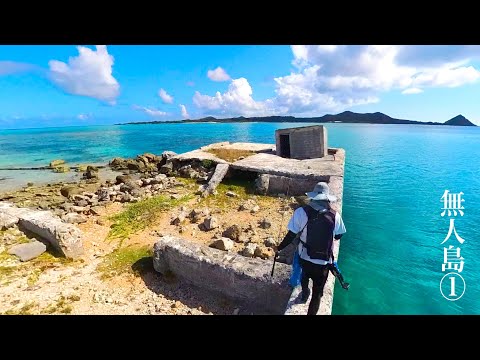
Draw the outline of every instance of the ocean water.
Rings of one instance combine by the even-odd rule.
[[[346,149],[343,214],[347,232],[341,242],[339,265],[351,288],[346,292],[337,283],[332,314],[480,314],[480,192],[480,128],[405,125],[327,124],[329,145]],[[68,163],[106,163],[116,156],[130,157],[145,152],[160,153],[165,150],[185,152],[213,142],[228,141],[274,143],[274,131],[279,128],[312,125],[281,123],[239,123],[233,124],[199,123],[192,124],[132,125],[13,130],[0,130],[0,168],[42,166],[57,158],[65,159]],[[465,263],[462,275],[465,280],[466,290],[462,298],[456,301],[449,301],[442,297],[439,287],[442,276],[443,245],[459,246]],[[463,192],[465,215],[456,217],[455,224],[456,232],[466,241],[460,245],[453,235],[445,244],[441,245],[449,230],[449,220],[441,216],[441,197],[446,189],[454,193]],[[10,184],[25,184],[29,181],[51,181],[53,176],[65,178],[72,175],[54,174],[47,171],[0,171],[0,191]]]

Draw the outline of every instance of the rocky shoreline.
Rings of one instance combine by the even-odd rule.
[[[108,168],[119,173],[114,180],[101,181],[98,167],[85,166],[81,181],[73,183],[59,183],[42,186],[28,186],[20,190],[0,194],[0,202],[7,202],[19,207],[50,212],[64,223],[76,226],[84,233],[86,253],[83,259],[85,272],[84,277],[100,288],[108,288],[115,293],[119,282],[124,282],[125,278],[133,276],[137,283],[131,291],[145,293],[145,279],[159,275],[148,272],[141,277],[144,283],[138,282],[138,277],[129,270],[106,280],[100,279],[94,264],[98,267],[112,255],[120,256],[122,250],[148,245],[151,249],[157,237],[166,234],[179,235],[192,241],[201,243],[228,252],[235,252],[248,257],[271,258],[274,254],[278,235],[286,224],[284,219],[298,204],[295,198],[261,196],[247,189],[251,184],[230,185],[222,184],[206,196],[202,191],[215,173],[216,163],[210,160],[175,161],[173,152],[166,151],[159,155],[147,153],[131,159],[115,158],[108,164]],[[150,221],[145,229],[140,228],[127,236],[125,242],[110,242],[106,240],[117,225],[113,219],[116,215],[145,206],[151,206],[160,198],[170,206],[168,211],[161,212]],[[42,239],[22,233],[17,225],[10,226],[0,223],[0,284],[5,278],[7,284],[19,282],[18,278],[2,275],[2,269],[6,267],[5,273],[15,272],[15,266],[28,274],[32,270],[9,252],[19,241],[25,243],[42,242]],[[195,313],[195,309],[175,299],[174,307],[155,305],[144,307],[128,308],[126,313]],[[220,305],[229,302],[223,299],[210,298],[203,294],[204,302],[212,310],[202,313],[241,313],[247,309]],[[80,299],[90,306],[90,310],[70,304],[73,313],[97,313],[96,302],[81,291]],[[34,271],[39,271],[36,262],[44,256],[37,245],[38,256],[26,261],[31,263]],[[22,310],[21,304],[10,309],[0,306],[0,311],[14,313]],[[175,284],[179,292],[196,292],[188,286]],[[123,313],[125,309],[121,310],[111,303],[107,313]],[[50,164],[50,168],[65,167],[64,161]],[[29,310],[28,313],[43,313],[40,305],[37,310]],[[48,278],[47,271],[41,269],[41,277]],[[0,300],[7,295],[0,291]],[[57,292],[62,292],[60,284]],[[67,277],[64,282],[71,283]]]

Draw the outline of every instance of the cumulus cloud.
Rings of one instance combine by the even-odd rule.
[[[216,69],[212,70],[208,70],[207,74],[208,78],[212,80],[213,81],[221,82],[230,80],[230,76],[228,75],[224,69],[219,66]]]
[[[253,91],[246,78],[242,78],[232,80],[226,92],[222,94],[220,92],[216,92],[215,96],[204,95],[197,91],[195,93],[193,99],[194,104],[201,109],[208,110],[208,112],[212,114],[233,115],[247,115],[245,116],[270,115],[273,111],[273,103],[271,100],[263,101],[255,101],[252,97]]]
[[[298,114],[313,114],[324,111],[335,110],[339,111],[352,106],[378,102],[380,93],[394,89],[400,89],[405,95],[423,92],[427,87],[455,87],[474,82],[480,78],[480,72],[472,66],[467,66],[471,59],[480,57],[480,46],[410,46],[370,45],[366,46],[326,45],[310,46],[292,46],[293,59],[292,63],[297,69],[289,75],[276,78],[277,103],[289,108],[288,112]]]
[[[56,60],[49,61],[49,65],[50,71],[49,76],[52,82],[67,93],[95,98],[110,103],[114,103],[119,94],[119,90],[120,86],[117,80],[112,76],[112,69],[114,62],[114,57],[108,53],[106,45],[97,45],[95,50],[81,46],[76,47],[79,53],[78,56],[70,57],[67,63]]]
[[[404,90],[403,89],[402,94],[418,94],[423,92],[423,90],[418,88],[409,88]]]
[[[164,103],[172,104],[174,100],[172,96],[167,93],[163,88],[161,88],[158,93],[159,97],[161,98]]]
[[[188,119],[190,116],[187,110],[185,105],[181,104],[180,103],[181,113],[182,117],[186,119]]]
[[[480,58],[480,46],[424,46],[410,45],[406,46],[388,45],[298,45],[291,47],[293,58],[292,63],[295,69],[289,74],[275,78],[275,97],[262,101],[254,101],[252,88],[245,78],[232,80],[227,91],[210,96],[196,92],[193,99],[196,106],[202,109],[222,114],[256,116],[272,114],[306,116],[318,116],[328,112],[339,112],[354,106],[379,102],[382,93],[393,90],[398,90],[404,94],[418,94],[434,87],[456,87],[476,82],[480,79],[480,71],[472,65],[472,60]]]
[[[144,107],[136,105],[134,105],[131,107],[135,110],[137,110],[145,113],[153,117],[160,117],[169,114],[158,109],[151,107]]]
[[[29,71],[35,68],[35,66],[31,64],[18,62],[8,61],[0,61],[0,76],[15,74],[24,72]]]

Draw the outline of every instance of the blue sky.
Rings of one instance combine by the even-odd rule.
[[[135,121],[195,119],[211,115],[216,117],[245,116],[288,115],[311,117],[348,110],[359,112],[382,112],[397,118],[443,122],[460,113],[480,126],[480,46],[350,46],[334,45],[296,46],[227,46],[213,45],[177,46],[101,45],[13,46],[1,45],[0,50],[0,128],[13,128],[105,124]]]

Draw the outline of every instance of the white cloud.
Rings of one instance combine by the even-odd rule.
[[[69,57],[68,64],[57,60],[50,60],[49,65],[50,71],[49,76],[53,83],[68,93],[76,95],[80,95],[95,98],[107,102],[114,103],[119,94],[119,84],[116,79],[112,76],[112,67],[114,63],[114,57],[108,53],[106,45],[97,45],[95,50],[81,46],[77,47],[79,53],[77,57]]]
[[[418,94],[423,92],[423,90],[418,88],[408,88],[404,90],[403,89],[402,94],[407,94],[405,95],[412,94]]]
[[[164,103],[172,104],[174,100],[172,96],[167,93],[163,88],[161,88],[158,93],[159,97],[161,98]]]
[[[80,114],[76,117],[80,120],[86,120],[91,118],[92,116],[91,114],[87,114],[83,113],[81,114]]]
[[[26,63],[15,62],[11,61],[0,61],[0,76],[8,75],[13,74],[24,72],[34,69],[35,67],[34,65]]]
[[[480,58],[480,46],[397,46],[393,45],[317,46],[298,45],[292,47],[293,65],[298,69],[289,75],[275,78],[276,83],[277,103],[288,108],[288,113],[313,115],[332,110],[340,111],[355,105],[366,104],[379,101],[380,93],[394,89],[400,89],[405,94],[418,93],[429,87],[455,87],[474,82],[480,78],[480,72],[472,66],[466,66],[472,58]]]
[[[251,87],[246,78],[240,78],[232,80],[226,92],[222,94],[220,92],[216,92],[215,96],[204,95],[197,91],[195,93],[193,99],[194,104],[201,109],[208,110],[209,114],[235,115],[258,116],[273,114],[273,103],[271,99],[263,102],[259,101],[255,101],[252,97],[253,92]]]
[[[245,78],[232,80],[227,91],[210,96],[196,92],[193,99],[196,106],[211,113],[216,113],[233,116],[237,115],[256,116],[275,114],[305,116],[319,116],[329,112],[339,112],[354,106],[379,102],[381,93],[397,89],[404,94],[417,94],[434,87],[456,87],[476,82],[480,79],[480,72],[470,63],[474,59],[480,59],[480,46],[434,46],[360,45],[349,46],[345,45],[297,45],[292,47],[294,71],[287,75],[274,78],[275,84],[275,97],[262,101],[254,100],[251,86]]]
[[[187,110],[185,105],[181,104],[180,103],[181,113],[182,117],[186,119],[188,119],[190,116]]]
[[[141,111],[153,117],[160,117],[169,114],[158,109],[151,107],[144,107],[136,105],[134,105],[131,107],[135,110]]]
[[[214,81],[221,82],[230,80],[230,77],[223,68],[219,67],[215,68],[217,69],[212,70],[208,70],[207,74],[208,78]]]

